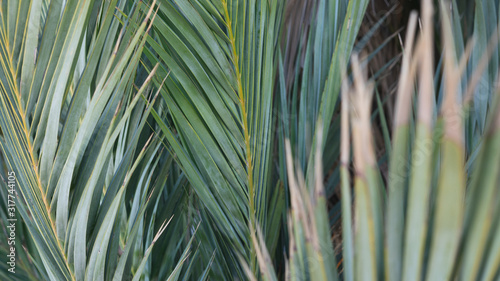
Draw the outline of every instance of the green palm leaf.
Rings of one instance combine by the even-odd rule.
[[[152,200],[146,195],[155,191],[158,195],[165,187],[165,181],[157,182],[150,179],[162,167],[169,166],[172,161],[152,162],[160,146],[160,140],[144,138],[144,128],[155,101],[148,86],[155,70],[147,78],[138,66],[147,37],[148,21],[153,12],[152,8],[143,13],[140,2],[114,1],[10,1],[1,9],[0,44],[0,140],[2,162],[7,170],[15,172],[19,196],[16,201],[19,214],[19,229],[16,250],[19,254],[20,275],[2,276],[2,280],[22,278],[52,280],[97,280],[112,279],[113,275],[127,277],[132,273],[137,280],[145,273],[153,246],[163,232],[162,221],[155,221],[154,217],[143,223],[143,215]],[[132,264],[131,252],[143,248],[143,257]],[[130,199],[126,191],[135,185],[142,191]],[[128,213],[129,205],[123,202],[135,202],[137,212]],[[119,251],[127,243],[127,250],[118,261]],[[7,194],[7,187],[2,183],[2,197]],[[127,222],[131,226],[122,231],[120,225]],[[1,252],[8,250],[2,243]],[[2,178],[6,175],[2,164]],[[124,241],[112,238],[122,236]],[[182,258],[177,271],[183,266]],[[143,232],[146,237],[136,237]]]
[[[283,1],[234,1],[214,3],[207,1],[180,1],[168,1],[160,7],[159,14],[155,21],[154,41],[150,41],[151,57],[157,56],[171,72],[171,77],[167,78],[162,94],[172,120],[168,124],[159,114],[155,116],[167,138],[169,144],[195,190],[215,221],[230,247],[234,249],[231,260],[236,261],[235,253],[244,256],[249,261],[256,258],[251,246],[247,222],[266,224],[269,200],[272,194],[270,187],[270,161],[272,125],[272,94],[274,86],[274,57],[283,9]]]

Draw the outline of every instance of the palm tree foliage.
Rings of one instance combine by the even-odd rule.
[[[276,169],[276,160],[283,168],[284,152],[284,139],[294,133],[294,147],[302,157],[303,166],[308,160],[316,129],[328,130],[330,123],[317,127],[316,119],[332,119],[339,90],[340,66],[345,55],[350,53],[368,1],[306,1],[303,7],[314,6],[314,16],[300,32],[309,33],[308,37],[292,34],[293,25],[285,21],[286,1],[197,1],[177,0],[163,2],[160,6],[146,51],[151,65],[160,62],[156,83],[160,86],[165,73],[170,72],[161,90],[165,105],[152,112],[166,138],[167,145],[189,180],[207,214],[217,236],[212,247],[223,253],[215,256],[222,269],[213,268],[218,280],[224,278],[244,278],[240,263],[240,258],[249,263],[252,270],[256,270],[256,251],[251,240],[249,227],[261,226],[268,246],[275,256],[282,256],[283,246],[277,245],[282,231],[280,221],[286,209],[286,172]],[[304,48],[305,60],[302,52],[284,50],[289,60],[285,66],[292,72],[285,78],[283,58],[279,43],[282,39],[295,41],[286,48]],[[303,82],[301,86],[292,83],[299,80]],[[325,138],[319,144],[325,146]]]
[[[422,26],[419,39],[414,43],[418,15],[412,14],[409,25],[398,92],[387,189],[380,173],[373,144],[371,108],[374,83],[366,80],[357,55],[352,60],[353,86],[345,85],[342,98],[342,121],[341,158],[344,249],[344,269],[341,276],[346,280],[496,280],[500,277],[500,262],[498,248],[500,244],[499,189],[499,150],[500,90],[498,85],[491,98],[495,101],[489,106],[484,134],[479,136],[479,152],[470,166],[465,163],[474,156],[467,155],[464,124],[479,122],[476,114],[470,112],[474,99],[466,96],[479,87],[480,79],[474,78],[467,82],[468,88],[461,88],[463,72],[467,70],[468,54],[476,51],[470,46],[465,56],[457,55],[456,43],[452,35],[453,20],[449,8],[443,1],[439,7],[442,29],[441,36],[443,44],[442,71],[437,75],[443,82],[441,91],[435,95],[432,54],[433,46],[433,10],[431,1],[423,1],[421,20]],[[333,262],[324,262],[333,256],[329,237],[322,236],[326,212],[319,202],[323,200],[321,174],[314,179],[314,192],[307,192],[308,188],[289,160],[288,170],[291,184],[292,209],[289,224],[291,236],[289,243],[290,254],[286,273],[290,280],[337,280],[337,276],[327,273]],[[265,280],[277,280],[273,268],[267,265],[268,256],[263,239],[253,238],[260,249],[259,264]],[[352,144],[352,159],[355,168],[353,202],[350,188],[351,176],[348,171]],[[471,77],[480,77],[487,68],[488,62],[474,71]],[[443,100],[435,111],[436,97]],[[485,96],[491,93],[479,91]],[[492,42],[499,39],[495,34]]]
[[[172,166],[171,156],[162,149],[161,138],[151,138],[151,133],[144,129],[156,94],[149,85],[154,69],[150,74],[139,64],[153,10],[141,11],[139,2],[121,1],[22,1],[2,1],[0,33],[0,104],[2,200],[2,230],[8,233],[3,222],[7,222],[7,170],[15,172],[17,184],[16,207],[16,242],[17,264],[15,275],[7,271],[9,245],[2,243],[0,280],[95,280],[155,278],[178,277],[181,269],[177,261],[184,261],[188,253],[189,239],[179,245],[176,235],[169,234],[176,246],[168,256],[165,252],[156,253],[155,261],[163,264],[162,270],[152,270],[149,258],[154,243],[166,244],[160,237],[175,210],[159,208],[174,199],[161,194],[178,194],[184,183]],[[166,190],[165,183],[170,170],[173,179],[179,178],[179,182]],[[173,227],[181,233],[188,230],[176,221]]]
[[[2,231],[7,233],[8,172],[15,172],[18,192],[16,202],[16,274],[7,273],[9,245],[0,244],[0,280],[200,280],[289,279],[298,280],[410,280],[414,279],[445,280],[453,278],[491,280],[498,277],[500,243],[498,211],[499,111],[495,85],[498,74],[498,37],[499,7],[495,1],[477,0],[473,9],[464,1],[441,1],[440,23],[434,26],[429,1],[423,1],[420,37],[414,42],[418,16],[412,15],[405,42],[394,124],[388,127],[383,109],[389,105],[376,94],[376,111],[372,111],[371,96],[376,84],[366,81],[358,55],[349,60],[353,51],[359,52],[378,26],[354,46],[369,0],[112,0],[106,1],[10,0],[0,2],[0,170]],[[343,249],[339,254],[332,247],[331,228],[340,218],[341,209]],[[378,116],[383,133],[384,153],[376,154],[371,126]],[[340,185],[342,202],[327,208],[327,203]],[[443,54],[435,63],[431,56],[435,46]],[[389,161],[388,172],[377,166]],[[475,45],[464,43],[473,36]],[[435,26],[441,36],[433,36]]]

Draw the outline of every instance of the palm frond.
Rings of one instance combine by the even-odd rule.
[[[164,221],[155,220],[155,214],[146,222],[142,215],[159,200],[148,196],[164,192],[165,182],[158,183],[151,179],[161,168],[170,165],[171,161],[153,161],[162,141],[158,138],[152,139],[144,129],[156,97],[149,84],[156,68],[147,77],[140,73],[139,64],[154,8],[142,12],[142,3],[115,0],[106,2],[94,1],[21,1],[8,2],[8,13],[2,7],[0,33],[0,140],[2,164],[2,197],[6,197],[8,189],[3,168],[15,175],[17,217],[20,237],[16,245],[20,275],[2,276],[7,280],[24,278],[31,280],[96,280],[128,278],[132,273],[137,280],[146,273],[152,250],[164,231]],[[174,279],[178,277],[190,245],[186,243],[185,254],[180,256]],[[134,184],[141,191],[130,198],[127,194]],[[141,259],[132,261],[132,253],[138,250],[143,252]],[[10,251],[8,245],[2,244],[1,252]],[[7,217],[6,208],[2,210],[2,217]],[[129,224],[128,228],[122,229],[121,224]],[[5,255],[0,259],[5,264]]]

